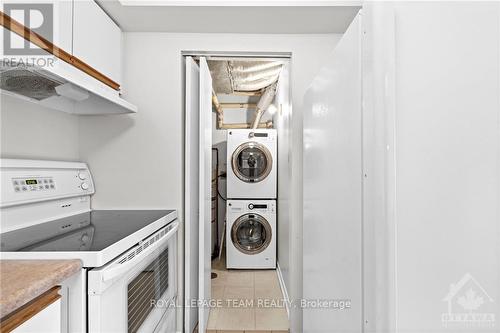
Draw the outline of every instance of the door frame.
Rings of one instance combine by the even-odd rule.
[[[186,228],[186,213],[187,199],[190,195],[190,191],[186,186],[188,179],[186,172],[188,162],[187,153],[190,147],[187,148],[186,137],[188,122],[187,124],[186,85],[186,58],[191,57],[196,60],[200,57],[204,57],[208,60],[214,60],[229,59],[233,58],[238,59],[247,58],[267,60],[288,60],[291,64],[292,52],[260,52],[250,51],[246,52],[234,51],[200,51],[187,50],[181,51],[182,75],[182,84],[183,116],[183,136],[184,140],[183,145],[183,160],[184,164],[183,177],[183,219],[184,223],[183,228],[183,253],[182,274],[183,288],[181,300],[182,308],[182,323],[183,331],[187,333],[193,333],[188,331],[190,318],[186,311],[188,304],[186,289],[189,288],[189,281],[187,281],[188,274],[186,274],[186,269],[190,266],[192,261],[198,262],[198,255],[186,250],[191,245],[189,241],[190,237],[190,228]],[[291,85],[290,86],[290,101],[292,100]]]

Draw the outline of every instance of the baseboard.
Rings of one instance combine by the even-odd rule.
[[[289,296],[287,290],[283,277],[279,263],[277,263],[277,273],[281,290],[285,301],[285,305],[286,307],[288,318],[290,318],[290,307],[289,309],[290,303]]]

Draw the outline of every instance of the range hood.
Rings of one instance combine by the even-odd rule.
[[[0,65],[0,88],[2,92],[34,102],[46,107],[69,113],[82,115],[119,114],[137,112],[137,107],[122,98],[119,92],[105,85],[74,67],[55,57],[53,62],[48,66],[39,67],[22,63],[4,62]]]

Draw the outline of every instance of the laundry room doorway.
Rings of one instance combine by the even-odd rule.
[[[291,187],[291,125],[292,109],[290,97],[290,66],[291,54],[224,53],[184,52],[185,76],[185,205],[184,320],[185,332],[227,330],[243,332],[247,330],[272,331],[289,331],[286,287],[280,269],[280,259],[289,260],[289,227]],[[286,251],[279,248],[280,243],[287,246]]]

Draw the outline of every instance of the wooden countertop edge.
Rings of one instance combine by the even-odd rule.
[[[59,293],[61,288],[60,286],[55,286],[41,295],[32,300],[19,308],[5,317],[0,321],[0,332],[4,333],[8,333],[12,331],[56,301],[62,297]]]
[[[53,261],[61,266],[61,262],[65,262],[63,266],[56,267],[52,274],[41,279],[41,281],[35,283],[31,283],[25,287],[17,289],[9,294],[4,292],[6,288],[3,276],[2,277],[0,285],[1,292],[0,313],[0,320],[2,320],[21,307],[58,285],[66,279],[79,272],[82,266],[80,260],[76,259],[70,260],[0,260],[0,263],[4,264],[10,262],[20,264],[25,264],[41,262],[47,263]]]

